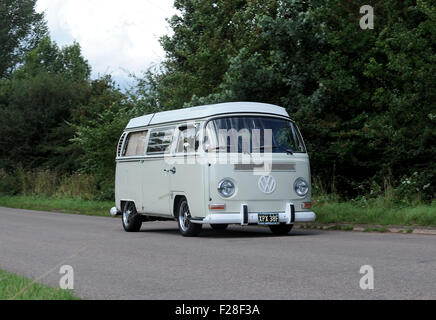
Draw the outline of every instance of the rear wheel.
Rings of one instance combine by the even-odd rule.
[[[224,230],[228,228],[228,224],[212,224],[211,226],[213,230]]]
[[[130,202],[125,204],[123,211],[122,221],[124,230],[127,232],[138,232],[141,228],[143,219],[142,218],[137,212],[135,204],[132,202]]]
[[[293,228],[293,225],[279,224],[281,225],[277,225],[271,226],[270,227],[271,232],[275,235],[286,235],[290,233]]]
[[[191,214],[189,208],[188,203],[186,199],[182,199],[179,204],[177,214],[178,214],[177,219],[179,227],[180,232],[183,236],[188,237],[195,237],[199,235],[202,229],[202,225],[200,224],[196,224],[191,222]]]

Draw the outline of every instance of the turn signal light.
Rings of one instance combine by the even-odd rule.
[[[225,210],[225,205],[218,205],[214,204],[209,206],[210,210]]]
[[[309,203],[303,203],[302,205],[302,209],[311,209],[312,207],[312,203],[308,202]]]

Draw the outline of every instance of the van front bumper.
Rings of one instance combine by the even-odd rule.
[[[197,224],[237,224],[244,225],[259,224],[259,215],[262,212],[257,212],[255,213],[249,212],[249,209],[247,205],[241,205],[241,209],[240,213],[212,213],[202,220],[198,219],[190,221]],[[295,206],[289,202],[286,207],[286,212],[270,212],[273,213],[278,213],[279,217],[280,223],[292,224],[297,223],[314,222],[316,219],[316,213],[309,211],[305,211],[299,212],[295,211]]]

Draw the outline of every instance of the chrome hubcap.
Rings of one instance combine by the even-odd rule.
[[[188,230],[191,223],[190,220],[191,216],[188,205],[185,203],[184,203],[181,208],[179,214],[179,222],[181,227],[183,231],[187,231]]]
[[[123,221],[126,226],[128,226],[130,224],[132,216],[133,216],[133,212],[130,207],[126,209],[123,213]]]

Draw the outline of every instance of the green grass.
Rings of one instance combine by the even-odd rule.
[[[50,288],[40,284],[36,283],[29,279],[0,270],[0,300],[80,300],[75,297],[71,291]]]
[[[314,210],[317,215],[317,223],[343,223],[358,224],[381,225],[414,226],[429,226],[436,227],[436,202],[429,204],[419,204],[415,206],[405,207],[396,206],[388,203],[379,202],[375,202],[363,205],[355,202],[332,202],[316,203],[315,200]]]
[[[365,232],[372,233],[370,232],[385,233],[389,232],[389,229],[384,227],[369,227],[371,228],[367,228],[363,231]]]
[[[382,200],[369,202],[363,204],[356,201],[341,202],[335,201],[318,201],[314,199],[314,210],[318,216],[317,223],[339,224],[343,223],[354,224],[412,226],[429,226],[436,227],[436,203],[411,205],[407,207],[395,205],[391,202]],[[78,198],[64,198],[41,196],[0,196],[0,206],[14,208],[76,214],[101,216],[110,217],[109,211],[115,204],[110,201],[104,201],[106,202],[85,200]]]
[[[110,209],[114,206],[114,202],[106,201],[95,201],[85,200],[78,198],[63,198],[40,196],[0,196],[0,206],[12,208],[54,212],[86,215],[103,216],[110,217]]]
[[[335,225],[337,226],[333,226],[329,228],[328,229],[328,230],[343,231],[352,231],[354,230],[354,226],[352,225],[343,226],[339,225]]]

